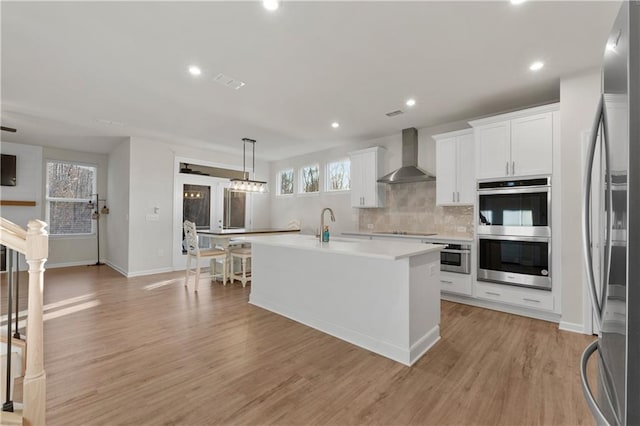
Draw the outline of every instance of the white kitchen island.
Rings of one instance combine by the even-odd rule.
[[[283,235],[249,238],[252,244],[252,278],[250,303],[279,314],[404,364],[411,365],[439,340],[440,304],[439,265],[441,245],[384,241],[374,241],[340,238],[323,243],[308,235]]]

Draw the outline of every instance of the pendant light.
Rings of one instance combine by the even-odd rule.
[[[267,192],[267,182],[248,179],[246,171],[246,147],[247,143],[250,143],[252,147],[252,152],[253,166],[252,171],[255,178],[255,140],[247,138],[243,138],[243,178],[239,179],[235,178],[230,180],[230,190],[235,192],[256,193],[263,193]]]

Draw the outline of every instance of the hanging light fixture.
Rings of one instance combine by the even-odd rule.
[[[267,182],[248,179],[246,171],[246,144],[250,143],[252,147],[252,154],[253,166],[252,171],[255,178],[255,145],[256,141],[252,139],[243,138],[243,178],[239,179],[235,178],[230,180],[230,190],[236,192],[259,193],[263,193],[267,192]]]

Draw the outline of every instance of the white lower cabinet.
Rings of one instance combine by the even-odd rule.
[[[440,290],[446,292],[471,296],[472,292],[472,278],[470,274],[464,274],[445,271],[440,271]]]
[[[497,302],[526,307],[540,310],[553,311],[554,307],[554,299],[553,294],[549,291],[524,288],[520,287],[482,282],[477,282],[475,286],[475,296],[480,299],[490,300]]]

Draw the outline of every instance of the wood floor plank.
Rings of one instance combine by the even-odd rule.
[[[49,425],[122,425],[280,424],[495,425],[563,425],[594,424],[580,390],[579,354],[594,337],[560,331],[556,324],[449,302],[442,302],[441,340],[411,369],[288,319],[247,304],[250,287],[202,283],[198,295],[184,289],[181,272],[126,279],[105,265],[47,270],[45,274],[45,303],[49,317],[45,323],[45,366],[47,373],[47,421]],[[20,309],[26,309],[26,273],[20,279]],[[2,280],[2,314],[6,311],[6,281]]]

